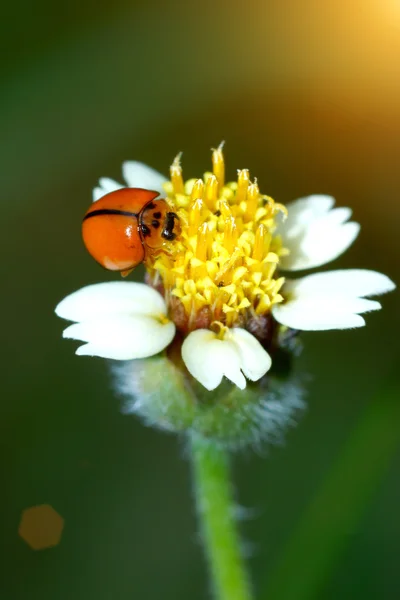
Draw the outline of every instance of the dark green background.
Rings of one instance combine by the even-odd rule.
[[[80,239],[80,221],[99,175],[119,178],[122,160],[139,159],[165,172],[176,153],[182,149],[185,174],[191,178],[209,168],[210,148],[225,139],[229,177],[234,177],[237,168],[250,168],[264,191],[282,203],[315,192],[334,194],[340,206],[351,206],[363,229],[353,248],[331,266],[376,268],[399,282],[400,144],[400,5],[393,0],[379,2],[298,0],[234,2],[88,2],[79,4],[17,1],[6,5],[0,38],[2,75],[0,97],[2,292],[1,478],[2,554],[1,597],[6,600],[207,598],[208,586],[193,512],[190,473],[184,446],[173,437],[147,429],[133,417],[122,416],[104,360],[75,357],[73,343],[60,340],[64,324],[52,312],[58,300],[83,285],[118,278],[101,270],[85,252]],[[399,598],[399,454],[398,297],[395,293],[383,298],[383,311],[369,315],[363,330],[304,334],[305,352],[296,360],[296,371],[312,375],[308,388],[308,411],[297,428],[289,433],[286,446],[255,454],[250,451],[234,460],[239,503],[254,510],[252,519],[242,523],[258,598],[267,600],[364,599],[390,600]],[[16,535],[22,509],[42,502],[51,504],[66,520],[60,546],[35,553]]]

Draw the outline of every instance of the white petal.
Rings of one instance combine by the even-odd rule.
[[[338,224],[342,224],[346,222],[350,218],[352,214],[352,210],[347,207],[339,207],[341,208],[336,208],[330,211],[323,215],[320,215],[319,220],[320,224],[332,224],[330,225]]]
[[[294,219],[298,222],[302,222],[307,223],[310,218],[316,217],[325,214],[334,206],[335,200],[332,196],[317,194],[316,194],[298,199],[288,204],[287,206],[289,213],[288,217],[285,222],[286,224],[290,218],[290,221]]]
[[[88,355],[119,360],[128,360],[148,357],[158,353],[170,344],[175,334],[175,325],[171,322],[162,325],[158,320],[151,317],[142,316],[108,316],[71,325],[63,332],[63,337],[87,342],[87,344],[78,348],[76,354],[81,355]]]
[[[303,306],[294,302],[283,305],[276,305],[272,311],[275,319],[282,324],[294,329],[306,331],[315,331],[353,328],[360,327],[365,325],[365,321],[360,315],[349,313],[340,313],[328,314],[321,306],[321,311],[317,312],[309,310],[307,306]]]
[[[289,295],[287,302],[279,305],[282,309],[290,306],[290,310],[294,310],[294,303],[296,307],[296,312],[301,313],[301,318],[305,318],[308,313],[313,320],[321,318],[335,319],[335,315],[339,315],[349,313],[359,314],[373,310],[379,310],[381,307],[380,303],[370,300],[340,293],[331,295],[328,294],[307,296],[296,293],[294,296]],[[279,313],[280,308],[276,309]]]
[[[165,193],[162,186],[168,179],[152,168],[140,162],[134,161],[125,161],[122,167],[123,175],[129,187],[135,187],[158,191],[161,195],[165,195]]]
[[[245,376],[252,381],[256,381],[262,377],[270,368],[272,362],[270,356],[253,335],[247,331],[241,328],[235,328],[230,331],[230,336],[237,346],[239,350],[241,363],[241,368]]]
[[[285,285],[289,293],[293,290],[299,292],[310,294],[328,295],[342,291],[347,295],[366,296],[380,295],[392,291],[397,286],[385,275],[375,271],[363,269],[344,269],[312,274],[296,280],[289,280]]]
[[[272,312],[275,319],[282,324],[294,329],[314,331],[321,330],[343,329],[363,326],[365,323],[364,319],[352,311],[350,307],[347,311],[344,307],[340,310],[335,308],[328,300],[319,298],[319,303],[315,302],[307,302],[306,300],[294,299],[274,307]]]
[[[234,383],[241,389],[246,388],[246,381],[240,369],[241,367],[239,354],[233,342],[229,340],[221,340],[217,338],[216,334],[209,330],[201,329],[190,333],[182,345],[182,357],[188,370],[204,387],[210,391],[216,388],[221,382],[224,375]]]
[[[95,187],[93,190],[93,196],[92,194],[93,200],[94,203],[107,193],[100,187]]]
[[[126,314],[153,315],[166,314],[166,306],[163,298],[158,292],[149,286],[140,283],[122,282],[111,282],[89,285],[69,295],[59,303],[55,310],[56,314],[62,318],[73,321],[93,320],[97,317],[109,315]]]
[[[272,311],[276,320],[282,324],[295,329],[304,330],[318,330],[343,329],[364,326],[366,321],[358,314],[382,308],[378,302],[365,299],[363,296],[377,295],[385,293],[394,289],[394,284],[387,276],[373,271],[352,269],[353,270],[341,270],[315,274],[297,280],[287,281],[283,287],[282,294],[286,299],[284,303],[275,305]]]
[[[105,195],[113,191],[123,188],[124,186],[114,180],[110,178],[103,177],[99,179],[99,185],[93,189],[93,202],[98,200]]]
[[[108,193],[115,191],[124,187],[124,186],[112,179],[107,177],[103,177],[99,179],[100,188],[101,187],[102,188]]]
[[[360,228],[359,224],[354,222],[345,222],[351,215],[351,210],[345,207],[332,210],[334,199],[329,196],[314,195],[309,197],[300,199],[288,205],[288,218],[278,226],[277,233],[282,236],[283,243],[290,251],[289,255],[281,259],[280,265],[282,269],[291,270],[301,270],[320,266],[335,259],[347,249],[358,235]]]

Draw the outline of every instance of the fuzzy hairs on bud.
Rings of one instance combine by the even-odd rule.
[[[261,451],[265,444],[283,444],[285,431],[296,424],[297,417],[305,407],[303,387],[292,376],[280,377],[269,374],[256,383],[248,383],[246,390],[241,390],[225,379],[216,390],[209,392],[183,369],[178,368],[168,357],[161,355],[155,357],[119,363],[112,368],[116,391],[124,398],[123,413],[138,415],[146,424],[162,430],[179,433],[195,433],[229,450],[236,450],[250,446]]]

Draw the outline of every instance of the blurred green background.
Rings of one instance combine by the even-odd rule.
[[[64,324],[52,312],[59,299],[85,284],[119,278],[102,271],[85,252],[80,239],[80,221],[99,175],[120,179],[120,164],[127,159],[141,160],[166,173],[175,154],[182,149],[185,175],[192,178],[210,167],[210,148],[225,139],[228,174],[233,178],[237,168],[249,168],[265,192],[282,202],[317,192],[333,194],[340,206],[351,206],[363,229],[358,240],[332,267],[359,267],[380,270],[400,282],[398,251],[400,204],[400,3],[396,0],[301,0],[190,2],[150,0],[138,3],[124,0],[75,3],[17,0],[4,6],[0,42],[1,86],[2,292],[1,494],[2,568],[0,595],[6,600],[129,599],[208,598],[209,590],[192,506],[190,472],[183,444],[171,436],[147,429],[133,417],[122,416],[105,361],[74,356],[74,344],[60,339]],[[399,574],[400,415],[398,347],[398,297],[393,293],[383,298],[383,311],[368,316],[366,329],[303,335],[305,349],[294,365],[297,372],[310,374],[307,414],[287,436],[287,445],[256,454],[249,452],[234,459],[239,503],[254,510],[252,518],[241,523],[259,600],[397,599],[400,594]],[[17,534],[22,509],[47,502],[66,520],[61,544],[52,549],[34,552]]]

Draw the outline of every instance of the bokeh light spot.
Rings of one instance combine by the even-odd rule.
[[[64,520],[50,505],[44,504],[25,509],[22,514],[18,532],[21,538],[34,550],[39,550],[53,547],[59,544],[64,526]]]

